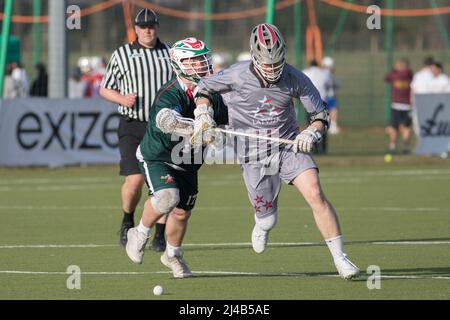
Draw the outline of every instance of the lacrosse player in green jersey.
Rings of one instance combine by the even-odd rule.
[[[193,93],[200,78],[213,74],[210,51],[204,42],[192,37],[176,42],[170,50],[170,57],[171,63],[177,76],[161,87],[151,108],[146,132],[136,154],[149,189],[149,198],[145,203],[141,219],[138,226],[127,231],[128,241],[126,247],[127,254],[132,261],[139,264],[143,261],[144,250],[147,242],[150,237],[150,230],[162,215],[168,215],[166,226],[167,247],[161,257],[161,262],[167,267],[171,269],[175,278],[184,278],[193,275],[182,256],[181,246],[187,227],[188,220],[194,207],[198,191],[197,173],[203,162],[204,149],[201,143],[195,146],[188,141],[195,131],[202,130],[195,127],[194,118],[200,118],[204,115],[216,125],[223,125],[228,123],[228,111],[220,94],[213,95],[211,106],[196,106]],[[215,115],[211,120],[209,114]],[[203,137],[206,146],[207,138]]]

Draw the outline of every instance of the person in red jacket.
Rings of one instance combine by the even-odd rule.
[[[395,62],[394,69],[387,74],[384,79],[385,81],[390,83],[392,87],[391,121],[390,125],[386,128],[386,132],[389,138],[389,152],[396,152],[397,146],[397,140],[399,131],[401,134],[403,145],[403,153],[409,153],[409,143],[411,132],[412,121],[411,112],[410,89],[410,85],[413,77],[413,73],[409,66],[409,61],[403,58]]]

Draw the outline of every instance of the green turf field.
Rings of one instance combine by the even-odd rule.
[[[143,265],[134,265],[119,246],[117,233],[121,219],[119,190],[121,182],[116,166],[77,168],[43,169],[0,169],[0,299],[450,299],[450,161],[436,158],[395,157],[393,162],[384,164],[382,156],[361,156],[357,157],[330,156],[317,158],[321,168],[322,184],[329,199],[338,210],[350,257],[364,271],[361,280],[348,282],[337,277],[330,255],[315,226],[309,209],[294,188],[284,185],[280,194],[279,224],[270,234],[270,245],[262,255],[256,255],[251,248],[250,237],[254,222],[238,166],[203,166],[200,175],[200,193],[185,241],[185,257],[194,273],[194,278],[175,280],[159,260],[159,254],[147,250]],[[81,290],[70,290],[65,286],[69,275],[65,272],[71,264],[81,268]],[[381,267],[381,289],[368,290],[366,270],[371,264]],[[151,291],[158,283],[165,288],[166,294],[156,298]]]

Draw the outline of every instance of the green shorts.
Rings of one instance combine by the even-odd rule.
[[[177,169],[164,162],[148,161],[142,162],[142,159],[139,163],[140,168],[145,177],[146,183],[149,189],[149,195],[151,195],[157,191],[170,188],[175,188],[179,190],[180,197],[180,201],[177,207],[188,211],[193,209],[197,197],[198,189],[198,176],[197,171],[185,171]]]

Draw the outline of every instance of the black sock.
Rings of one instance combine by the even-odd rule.
[[[165,229],[166,224],[156,223],[155,226],[155,238],[162,239],[160,238],[164,239]]]
[[[124,212],[124,214],[123,218],[122,223],[132,223],[134,226],[134,211],[130,213],[128,213]]]

